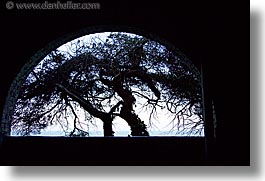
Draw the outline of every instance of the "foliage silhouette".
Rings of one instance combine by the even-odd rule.
[[[113,136],[114,134],[112,127],[113,120],[118,117],[126,121],[130,127],[132,136],[149,136],[148,128],[154,124],[154,120],[164,121],[169,120],[168,124],[172,125],[171,131],[176,130],[178,132],[192,134],[202,134],[203,127],[200,78],[199,74],[189,66],[189,64],[181,53],[169,51],[166,47],[156,42],[141,36],[124,33],[110,33],[107,38],[97,37],[92,38],[90,42],[78,40],[71,42],[67,51],[57,49],[46,56],[46,58],[40,62],[28,76],[20,90],[19,98],[18,98],[12,121],[12,129],[19,134],[23,135],[38,134],[44,129],[51,125],[58,124],[65,130],[73,124],[71,132],[66,134],[69,136],[89,136],[89,130],[84,128],[84,124],[92,123],[94,119],[99,119],[103,122],[104,130],[104,136]],[[148,127],[140,117],[139,113],[135,112],[136,106],[138,110],[149,112]],[[165,112],[169,118],[158,118],[158,112]]]

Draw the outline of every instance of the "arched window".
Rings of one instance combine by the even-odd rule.
[[[151,34],[132,28],[126,29],[118,27],[112,28],[96,27],[82,30],[54,41],[45,48],[36,53],[17,76],[10,88],[2,118],[1,132],[7,135],[33,135],[37,134],[46,135],[83,136],[180,136],[204,136],[201,87],[201,76],[198,70],[186,56],[168,42]]]

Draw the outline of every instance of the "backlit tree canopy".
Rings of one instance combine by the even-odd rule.
[[[183,55],[177,52],[171,52],[164,46],[156,42],[141,36],[124,33],[109,33],[107,37],[94,37],[88,42],[80,40],[72,41],[66,50],[57,49],[51,53],[35,67],[28,76],[20,90],[12,120],[12,129],[19,134],[24,135],[36,134],[51,125],[58,124],[65,130],[72,125],[72,129],[67,136],[89,136],[89,129],[81,125],[92,123],[95,119],[103,121],[104,136],[114,136],[112,125],[115,118],[123,119],[130,127],[132,136],[149,136],[148,128],[154,126],[156,121],[165,122],[171,126],[171,131],[179,132],[197,135],[203,132],[200,77],[196,70],[191,68]],[[140,117],[144,111],[148,116]]]

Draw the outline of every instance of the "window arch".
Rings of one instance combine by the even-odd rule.
[[[131,27],[111,26],[98,26],[96,27],[89,27],[62,37],[54,41],[49,44],[44,48],[38,51],[30,60],[21,70],[13,82],[9,90],[8,97],[7,97],[3,112],[1,126],[1,132],[5,135],[10,135],[11,129],[11,123],[10,121],[14,112],[15,106],[17,100],[19,95],[19,91],[25,80],[30,73],[39,63],[42,60],[51,52],[62,45],[70,41],[82,36],[95,33],[108,32],[122,32],[131,33],[146,37],[163,45],[170,51],[177,55],[181,57],[182,63],[186,65],[191,73],[197,77],[200,77],[200,73],[190,60],[176,48],[171,44],[165,40],[157,37],[157,36],[139,29]]]

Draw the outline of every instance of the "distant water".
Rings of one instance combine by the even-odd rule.
[[[198,137],[198,136],[202,137],[205,135],[194,135],[182,134],[170,133],[167,131],[161,132],[163,131],[149,131],[150,136],[194,136]],[[32,134],[31,136],[63,136],[63,137],[67,135],[61,131],[46,131],[39,134]],[[114,135],[114,136],[127,137],[131,133],[127,131],[116,131]],[[90,132],[90,136],[93,137],[103,137],[103,132],[101,131],[93,131],[95,132]],[[11,136],[20,136],[12,132],[11,132]]]

